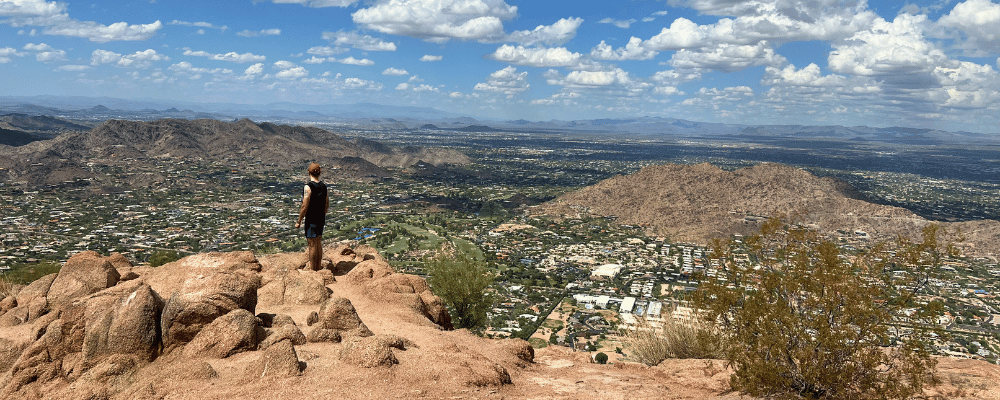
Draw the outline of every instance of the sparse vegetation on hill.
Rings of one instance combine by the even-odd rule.
[[[932,225],[923,231],[923,242],[913,243],[904,239],[859,255],[843,254],[834,243],[823,240],[813,231],[789,225],[782,219],[772,218],[762,225],[760,233],[746,238],[744,245],[716,240],[712,256],[721,265],[716,276],[703,280],[694,303],[703,308],[706,322],[718,324],[724,358],[734,370],[731,380],[732,388],[748,395],[762,397],[785,396],[816,399],[905,399],[922,393],[926,386],[935,383],[935,359],[931,357],[932,340],[942,333],[936,326],[942,308],[939,302],[927,301],[920,296],[949,249],[938,242],[938,228]]]
[[[479,330],[483,328],[487,321],[486,311],[494,304],[493,298],[486,290],[494,280],[494,274],[486,268],[485,264],[479,261],[460,249],[455,249],[449,252],[440,251],[433,257],[426,259],[425,268],[432,291],[446,302],[451,313],[453,325],[457,328],[466,328],[472,330]]]

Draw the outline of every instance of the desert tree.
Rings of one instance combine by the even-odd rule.
[[[901,238],[857,254],[847,254],[814,231],[793,225],[781,218],[772,218],[764,223],[759,233],[746,237],[743,244],[714,240],[710,257],[720,261],[714,277],[705,276],[693,299],[706,322],[716,323],[723,357],[734,370],[730,383],[734,390],[756,397],[831,399],[902,399],[921,394],[924,387],[936,382],[932,345],[935,336],[943,333],[937,326],[937,317],[943,310],[941,303],[924,294],[931,280],[952,248],[939,243],[941,231],[935,224],[924,229],[920,243]],[[902,269],[906,274],[893,274]]]
[[[442,247],[434,256],[424,259],[424,266],[427,279],[433,293],[442,298],[447,305],[451,314],[452,320],[456,328],[465,328],[475,331],[481,330],[487,324],[487,310],[493,305],[494,299],[491,293],[487,290],[494,281],[496,274],[488,269],[485,264],[464,251],[451,247]]]

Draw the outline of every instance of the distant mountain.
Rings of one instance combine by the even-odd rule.
[[[37,140],[37,138],[26,132],[16,130],[12,130],[0,128],[0,144],[10,146],[22,146]]]
[[[614,177],[577,191],[568,193],[540,207],[537,212],[555,215],[571,216],[582,212],[605,216],[615,216],[620,223],[643,226],[652,234],[668,236],[675,240],[707,244],[711,238],[755,232],[764,218],[779,214],[799,216],[803,223],[824,232],[834,232],[839,229],[860,230],[876,238],[888,240],[900,235],[917,239],[922,228],[931,222],[905,209],[871,203],[848,183],[832,178],[819,178],[806,171],[779,164],[765,164],[733,171],[725,171],[709,164],[688,166],[671,164],[647,167],[631,175]],[[978,221],[945,224],[961,229],[966,236],[969,251],[1000,251],[1000,221]]]
[[[469,157],[451,149],[431,149],[415,147],[394,148],[369,140],[349,141],[336,134],[319,128],[262,123],[258,124],[246,119],[236,121],[163,119],[149,122],[109,120],[86,132],[70,132],[53,139],[15,148],[0,148],[0,167],[5,169],[8,179],[36,185],[49,185],[79,179],[95,178],[95,173],[84,165],[88,162],[107,164],[127,164],[129,159],[139,162],[144,159],[167,157],[214,160],[249,159],[270,167],[287,168],[301,167],[313,160],[348,177],[381,177],[390,175],[382,168],[409,166],[421,160],[430,164],[469,163]]]

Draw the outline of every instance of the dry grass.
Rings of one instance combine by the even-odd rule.
[[[0,299],[3,299],[9,296],[16,294],[16,288],[19,287],[10,280],[5,276],[0,276]]]
[[[645,320],[640,318],[637,328],[626,332],[622,341],[631,360],[651,366],[656,365],[668,358],[683,359],[700,359],[717,358],[719,354],[719,347],[716,336],[712,334],[711,329],[698,321],[681,321],[667,317],[659,327],[655,327]]]

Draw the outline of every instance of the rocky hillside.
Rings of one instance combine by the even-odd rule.
[[[587,353],[552,347],[535,352],[524,340],[489,340],[451,329],[449,314],[421,277],[397,273],[373,248],[341,245],[325,248],[327,256],[320,271],[304,270],[302,253],[256,256],[250,252],[198,254],[157,268],[131,265],[123,256],[82,252],[69,259],[58,274],[49,275],[25,287],[16,287],[0,301],[0,399],[322,398],[379,399],[389,398],[646,399],[669,397],[682,399],[739,398],[728,391],[728,374],[721,361],[669,360],[653,368],[629,363],[594,365]],[[940,366],[945,385],[930,393],[997,398],[1000,367],[977,361],[942,359]]]
[[[406,167],[420,161],[433,164],[464,164],[470,162],[466,155],[450,149],[431,149],[416,147],[394,148],[367,140],[349,141],[334,133],[319,128],[258,123],[245,119],[237,121],[163,119],[149,122],[109,120],[88,131],[69,132],[50,140],[35,142],[16,148],[0,148],[0,175],[10,180],[47,184],[92,177],[96,174],[84,166],[89,162],[100,164],[121,164],[127,159],[138,160],[167,157],[180,157],[210,160],[238,160],[281,168],[298,168],[311,161],[317,161],[325,166],[338,168],[346,175],[355,177],[386,176],[385,167]]]
[[[597,184],[562,196],[538,208],[537,212],[557,215],[572,216],[582,212],[605,216],[615,216],[620,223],[645,226],[651,234],[671,236],[674,240],[708,243],[712,237],[728,237],[734,233],[744,234],[756,231],[762,218],[778,214],[795,215],[804,223],[824,232],[834,232],[838,230],[860,230],[877,239],[890,239],[900,235],[917,238],[921,229],[931,223],[906,209],[876,204],[865,200],[855,189],[845,182],[831,178],[819,178],[806,171],[779,164],[764,164],[732,171],[725,171],[709,164],[688,166],[671,164],[647,167],[631,175],[613,177]],[[968,252],[975,254],[1000,254],[1000,223],[996,220],[943,224],[950,228],[963,231],[966,240],[962,243]]]

